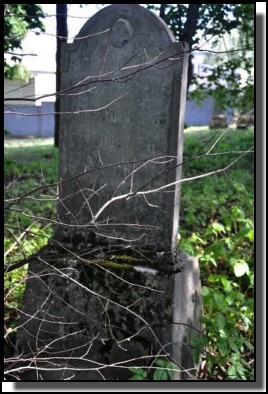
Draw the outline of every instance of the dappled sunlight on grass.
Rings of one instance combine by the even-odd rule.
[[[5,148],[11,148],[28,147],[46,146],[50,146],[54,144],[54,139],[52,138],[5,138],[4,143]]]

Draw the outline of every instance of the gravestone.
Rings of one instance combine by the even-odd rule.
[[[199,317],[201,309],[199,272],[197,261],[176,250],[179,213],[179,203],[187,70],[187,47],[175,41],[167,26],[155,15],[139,5],[116,4],[101,10],[85,24],[72,44],[65,44],[62,51],[59,188],[58,193],[58,224],[55,235],[47,247],[30,260],[24,303],[21,314],[22,323],[18,335],[18,347],[23,368],[22,380],[125,380],[131,378],[130,367],[148,368],[150,378],[153,373],[152,364],[157,357],[175,361],[182,370],[194,368],[191,343],[192,337],[200,333]],[[174,375],[175,380],[195,376],[181,370]]]
[[[61,223],[66,223],[68,227],[60,226],[60,230],[68,230],[70,225],[76,225],[80,232],[83,227],[85,233],[97,233],[103,241],[117,238],[148,247],[170,250],[176,243],[178,223],[179,197],[179,185],[174,185],[159,192],[148,192],[178,180],[180,176],[180,167],[175,167],[181,162],[183,138],[183,119],[185,110],[187,65],[188,59],[186,47],[174,40],[168,28],[156,15],[137,5],[125,4],[108,7],[96,14],[81,30],[73,44],[66,44],[63,49],[61,89],[66,92],[61,99],[61,110],[64,114],[61,119],[60,136],[60,178],[62,182],[60,189],[58,210]]]
[[[228,126],[227,118],[226,115],[222,114],[218,115],[216,115],[212,117],[209,127],[211,128],[209,129],[222,128],[227,128]]]
[[[226,115],[223,111],[223,110],[219,108],[216,106],[214,106],[212,119],[211,120],[209,125],[210,129],[221,128],[227,128],[228,126],[228,121]]]

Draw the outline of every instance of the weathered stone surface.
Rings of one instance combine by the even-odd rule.
[[[94,258],[62,256],[46,249],[35,261],[30,262],[24,305],[21,317],[22,326],[19,332],[19,349],[22,353],[21,359],[27,359],[22,365],[29,367],[22,371],[22,380],[103,380],[125,380],[132,376],[125,366],[149,366],[157,355],[165,356],[172,353],[173,307],[173,289],[181,268],[191,264],[191,259],[184,255],[178,255],[176,267],[168,256],[154,254],[153,258],[157,261],[134,254],[128,256],[123,252],[115,256],[116,252],[110,251],[95,253]],[[189,314],[186,309],[184,315],[178,319],[190,325]],[[192,289],[185,289],[185,285],[180,282],[190,298]],[[32,358],[36,359],[33,367],[28,360]]]
[[[180,372],[176,372],[174,378],[175,380],[188,379],[191,374],[195,376],[194,368],[196,367],[193,356],[195,348],[193,340],[201,337],[203,329],[200,318],[202,315],[202,301],[200,291],[201,287],[198,258],[194,258],[190,259],[185,253],[184,256],[187,262],[182,272],[176,275],[174,279],[174,284],[173,331],[173,354],[178,364],[182,366],[182,370]],[[190,370],[190,375],[186,372],[183,370]],[[181,255],[181,259],[183,260],[183,255]]]
[[[87,232],[94,232],[107,240],[118,238],[134,244],[168,250],[176,244],[179,213],[179,187],[174,185],[160,192],[151,193],[147,191],[157,189],[180,179],[180,168],[175,166],[182,161],[183,123],[186,95],[187,56],[185,56],[186,47],[176,42],[166,25],[155,15],[141,6],[133,4],[115,4],[100,11],[85,24],[74,43],[65,45],[63,49],[62,69],[62,89],[67,91],[61,99],[60,156],[60,177],[61,181],[58,210],[61,221],[68,225],[84,226]]]

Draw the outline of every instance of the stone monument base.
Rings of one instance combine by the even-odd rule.
[[[54,246],[46,248],[30,261],[23,308],[21,314],[21,327],[18,333],[18,350],[20,354],[21,380],[128,380],[132,375],[128,368],[139,367],[147,369],[151,378],[154,371],[152,367],[156,358],[164,358],[178,364],[177,371],[195,367],[192,357],[191,339],[193,335],[200,335],[200,326],[199,319],[201,308],[199,288],[200,282],[196,270],[196,261],[181,253],[174,255],[163,252],[156,252],[118,247],[95,247],[90,250],[77,250],[65,252]],[[182,378],[193,378],[195,374],[192,370]],[[181,308],[181,312],[175,308]]]

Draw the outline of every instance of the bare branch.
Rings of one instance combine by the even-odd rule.
[[[16,53],[8,51],[4,53],[8,54],[22,57],[25,56],[38,56],[37,54],[29,53]]]
[[[199,179],[213,175],[222,173],[227,171],[231,167],[247,153],[252,152],[252,148],[249,149],[241,154],[241,155],[228,165],[223,168],[199,175],[188,178],[181,179],[159,187],[158,188],[144,191],[140,191],[144,188],[142,187],[137,191],[126,193],[125,194],[113,197],[109,200],[98,210],[94,216],[94,218],[91,222],[93,225],[106,208],[116,201],[124,199],[128,199],[140,195],[144,196],[150,194],[156,193],[177,185],[184,182],[191,181]]]

